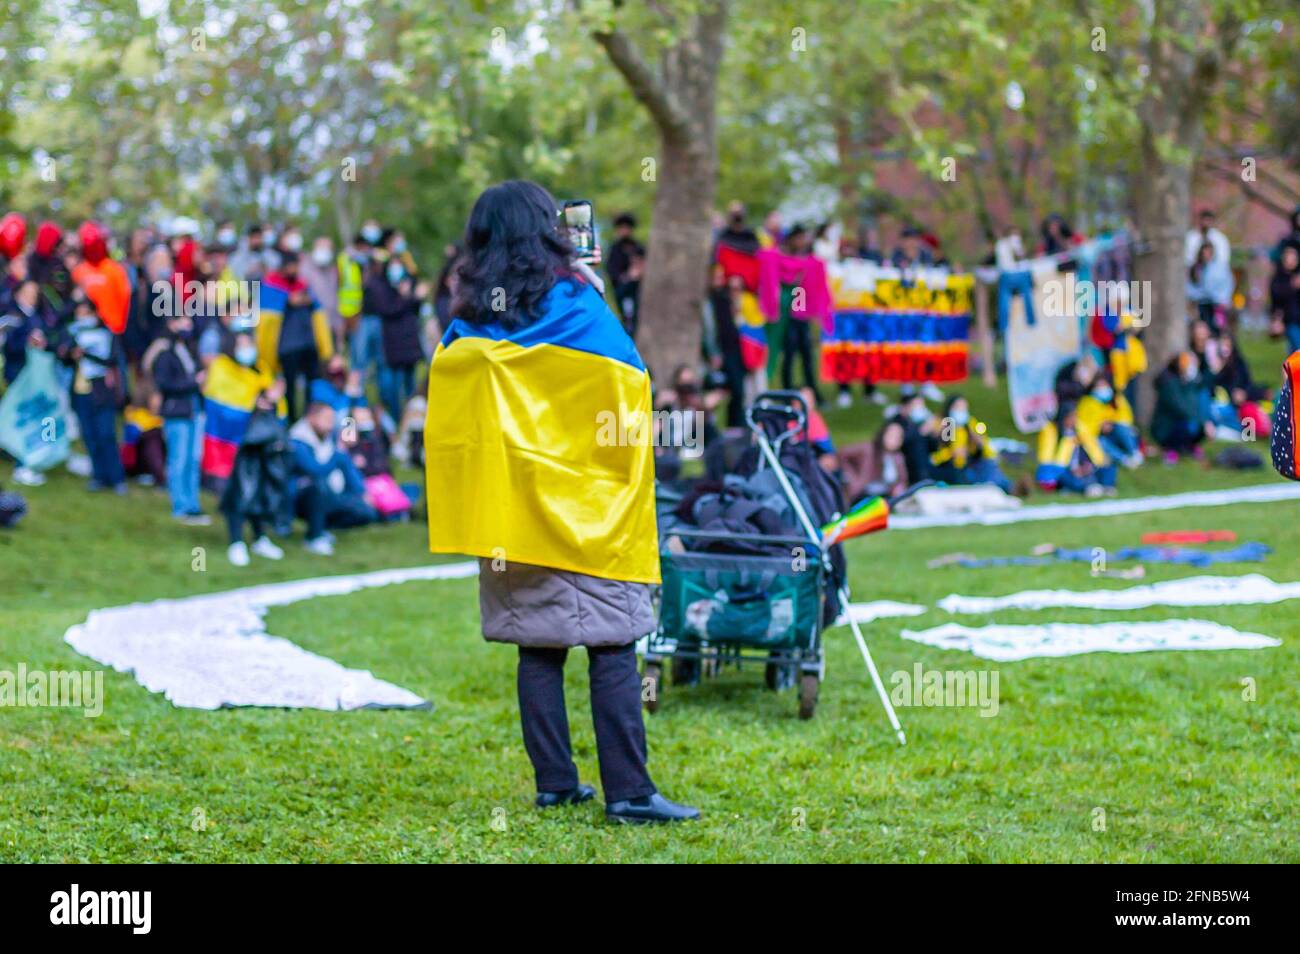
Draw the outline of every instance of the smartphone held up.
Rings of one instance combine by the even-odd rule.
[[[598,246],[592,203],[588,200],[567,200],[562,203],[561,213],[568,240],[575,250],[579,261],[594,264]]]

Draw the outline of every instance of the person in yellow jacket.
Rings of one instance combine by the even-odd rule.
[[[1080,493],[1090,497],[1115,494],[1116,467],[1098,442],[1094,434],[1080,425],[1077,405],[1066,403],[1059,408],[1056,419],[1045,424],[1039,433],[1037,482],[1043,490],[1060,490]]]
[[[1012,483],[1000,469],[997,451],[992,447],[986,425],[971,416],[968,401],[962,395],[953,395],[948,399],[938,430],[938,447],[931,455],[932,477],[949,485],[991,483],[1008,493],[1012,490]]]
[[[1121,394],[1128,394],[1130,384],[1142,373],[1147,370],[1148,364],[1147,354],[1142,341],[1138,336],[1133,326],[1133,315],[1126,313],[1120,317],[1118,328],[1115,332],[1115,341],[1109,351],[1108,362],[1114,389]]]
[[[338,275],[338,312],[349,335],[358,321],[362,309],[364,279],[362,265],[369,258],[362,244],[364,240],[359,234],[351,247],[340,252],[336,260]]]
[[[1133,470],[1143,462],[1138,431],[1130,403],[1121,391],[1113,386],[1111,373],[1103,371],[1093,381],[1089,390],[1079,402],[1077,410],[1079,428],[1093,437],[1108,457]]]

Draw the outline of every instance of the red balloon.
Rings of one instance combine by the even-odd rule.
[[[0,253],[7,258],[16,258],[21,252],[25,242],[27,228],[25,218],[16,212],[10,212],[0,219]]]

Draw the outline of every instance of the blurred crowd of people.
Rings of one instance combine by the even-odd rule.
[[[0,224],[0,318],[6,386],[20,378],[31,349],[54,355],[60,385],[69,396],[70,431],[83,440],[87,454],[72,457],[68,466],[87,477],[87,490],[125,494],[129,479],[167,489],[174,518],[189,525],[211,523],[200,502],[200,486],[215,492],[229,529],[231,562],[248,564],[250,553],[277,560],[283,553],[267,531],[286,536],[295,517],[306,525],[306,546],[316,554],[333,553],[334,529],[403,516],[419,492],[419,484],[396,485],[389,456],[418,464],[425,398],[416,388],[416,368],[430,356],[449,303],[449,277],[457,249],[445,248],[442,272],[431,280],[422,277],[402,231],[369,219],[341,249],[328,234],[307,238],[298,226],[220,222],[208,230],[189,217],[134,229],[117,249],[104,227],[88,221],[70,235],[54,222],[42,222],[29,237],[26,220],[11,213]],[[16,483],[42,484],[43,473],[18,463]],[[241,432],[223,445],[222,428],[232,420]]]

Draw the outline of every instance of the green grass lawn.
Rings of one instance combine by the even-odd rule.
[[[1284,646],[1271,650],[1092,655],[998,664],[901,640],[897,633],[954,619],[934,608],[922,617],[878,621],[865,629],[884,676],[901,669],[997,670],[1001,694],[997,717],[983,719],[976,709],[900,709],[910,744],[897,746],[846,628],[828,633],[828,678],[815,720],[798,721],[794,696],[765,691],[758,670],[731,671],[696,688],[668,687],[659,713],[649,719],[652,773],[666,794],[701,806],[701,823],[669,829],[628,829],[606,825],[598,802],[548,815],[531,809],[532,777],[518,732],[511,648],[485,644],[478,635],[475,581],[411,583],[273,609],[269,631],[431,698],[433,711],[181,711],[120,673],[105,673],[106,705],[99,719],[54,709],[0,708],[0,861],[1044,861],[1300,861],[1300,828],[1295,811],[1300,723],[1300,604],[1104,613],[1080,610],[998,613],[999,623],[1198,617],[1281,638]],[[18,530],[0,534],[0,670],[93,668],[61,640],[93,608],[269,581],[427,563],[420,524],[373,528],[342,535],[335,559],[314,558],[291,540],[285,561],[237,570],[225,563],[222,528],[189,529],[172,524],[161,492],[133,487],[127,499],[84,493],[79,481],[62,472],[28,494],[31,511]],[[1001,594],[1029,587],[1089,588],[1130,584],[1091,578],[1083,563],[1024,568],[927,570],[926,559],[957,549],[983,555],[1023,553],[1036,543],[1116,548],[1152,529],[1227,528],[1275,547],[1267,563],[1220,566],[1217,573],[1263,572],[1278,581],[1300,580],[1300,501],[998,527],[887,532],[848,544],[853,596],[932,604],[947,593]],[[576,759],[585,779],[598,782],[581,650],[570,663],[569,686]],[[1234,478],[1185,464],[1120,477],[1131,493],[1230,485]],[[984,396],[975,412],[1005,433],[1005,397]],[[1194,575],[1193,569],[1152,566],[1146,581]],[[206,548],[206,570],[192,570],[195,547]],[[1244,677],[1255,680],[1257,700],[1242,700]],[[1244,482],[1276,480],[1268,470]],[[959,617],[974,626],[993,618]],[[195,831],[196,809],[208,823]]]

